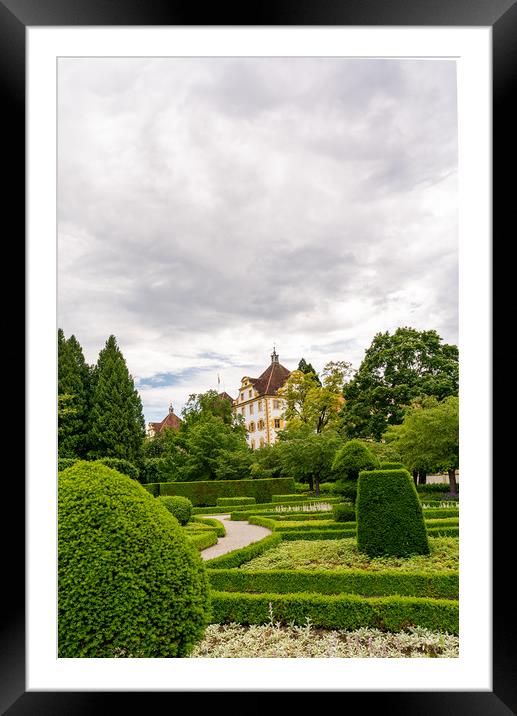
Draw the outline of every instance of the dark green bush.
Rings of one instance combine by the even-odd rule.
[[[365,470],[372,470],[377,468],[379,464],[378,460],[368,448],[359,440],[354,439],[345,443],[336,453],[332,465],[332,470],[338,480],[357,480],[360,471]]]
[[[334,504],[332,509],[333,519],[337,522],[349,522],[356,520],[355,508],[354,510],[350,505],[338,503],[339,504]]]
[[[106,458],[101,458],[95,461],[111,468],[136,480],[139,478],[139,471],[137,467],[127,460],[118,458],[110,457],[104,457]]]
[[[247,571],[239,569],[211,570],[207,571],[212,589],[220,591],[245,592],[295,593],[299,592],[333,594],[360,594],[364,596],[381,596],[398,595],[457,599],[459,592],[459,575],[457,571],[447,571],[434,573],[424,572],[404,572],[392,569],[375,572],[369,572],[365,570],[285,570]]]
[[[257,503],[265,503],[270,502],[273,494],[294,492],[294,482],[292,478],[269,478],[267,479],[232,480],[225,481],[221,480],[161,483],[160,488],[160,495],[181,495],[189,498],[195,506],[215,505],[218,497],[226,497],[249,496],[255,497]]]
[[[160,496],[159,499],[166,508],[171,512],[181,525],[186,525],[190,520],[192,513],[192,503],[187,498],[180,496]]]
[[[398,462],[381,462],[379,466],[380,471],[381,470],[406,469],[405,468],[405,467],[402,463]]]
[[[172,515],[138,483],[117,471],[95,462],[80,462],[58,474],[59,493],[58,506],[58,654],[59,658],[132,656],[137,657],[186,657],[197,641],[201,639],[208,620],[209,586],[203,562]]]
[[[57,462],[58,468],[58,472],[59,472],[70,467],[75,464],[78,460],[77,458],[58,458]]]
[[[353,480],[340,480],[335,482],[333,492],[335,495],[339,495],[346,499],[355,504],[357,493],[357,482]]]
[[[216,499],[216,505],[221,507],[228,506],[237,506],[252,505],[257,503],[255,497],[220,497]]]
[[[401,596],[367,597],[350,594],[332,595],[309,593],[283,594],[274,593],[254,594],[235,592],[212,591],[213,623],[263,624],[269,622],[271,607],[274,620],[286,624],[305,625],[308,617],[314,627],[352,630],[364,627],[371,627],[393,632],[400,631],[416,624],[431,630],[457,634],[459,627],[459,608],[457,600]]]
[[[411,475],[405,470],[394,470],[386,471],[361,471],[358,483],[357,506],[357,526],[358,548],[371,557],[386,555],[401,557],[413,554],[429,554],[429,548],[421,503],[418,497]]]

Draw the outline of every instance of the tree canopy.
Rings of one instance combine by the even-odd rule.
[[[459,368],[457,346],[443,343],[437,332],[433,330],[424,331],[403,327],[396,330],[391,336],[389,332],[377,333],[368,349],[357,373],[344,387],[343,394],[346,401],[341,412],[346,432],[349,437],[372,437],[378,441],[389,425],[401,424],[405,409],[414,399],[421,396],[434,396],[440,400],[448,396],[458,394]]]
[[[321,382],[317,373],[311,363],[307,363],[304,358],[301,358],[298,365],[298,370],[302,372],[307,374],[312,373],[316,378],[317,383],[321,386]]]
[[[90,398],[90,369],[85,360],[81,346],[73,334],[67,341],[61,328],[58,332],[58,451],[59,457],[84,457],[87,449],[88,414]]]
[[[315,490],[315,494],[319,494],[319,484],[332,477],[332,463],[337,450],[342,445],[342,440],[337,433],[330,429],[320,433],[301,431],[283,442],[280,454],[283,474],[293,476],[298,482],[307,482],[311,490]]]

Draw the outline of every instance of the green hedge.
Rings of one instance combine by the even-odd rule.
[[[262,517],[268,517],[278,522],[287,521],[325,521],[330,519],[332,515],[332,511],[321,511],[323,512],[309,513],[302,513],[282,514],[269,512],[259,515]]]
[[[429,548],[421,503],[418,497],[411,475],[405,470],[373,470],[360,472],[358,481],[357,504],[357,529],[358,549],[373,557],[387,555],[401,557],[413,554],[429,554]]]
[[[243,548],[236,550],[224,555],[221,555],[205,562],[206,566],[212,569],[227,569],[236,568],[262,554],[266,551],[275,547],[283,540],[281,534],[272,534],[257,542],[251,544]]]
[[[354,508],[346,504],[339,503],[334,505],[332,511],[333,519],[337,522],[355,522],[356,518],[356,513]]]
[[[405,467],[402,463],[398,462],[381,462],[379,466],[380,471],[381,470],[392,470],[405,469]]]
[[[439,493],[441,492],[446,493],[450,493],[450,486],[448,482],[443,483],[421,484],[416,485],[417,492],[422,493],[420,492],[427,493],[425,492],[434,493]],[[459,490],[459,483],[458,485],[458,492]]]
[[[314,627],[352,630],[364,627],[370,627],[395,632],[416,625],[435,631],[457,634],[459,627],[459,614],[458,601],[406,596],[367,597],[350,594],[342,595],[331,595],[299,593],[295,594],[248,594],[237,592],[212,591],[212,623],[264,624],[270,621],[270,604],[273,612],[273,620],[288,624],[305,625],[308,617]]]
[[[68,468],[72,466],[77,462],[78,462],[78,458],[58,458],[57,462],[57,466],[58,472],[59,472]]]
[[[293,510],[293,514],[304,512],[301,508],[304,505],[308,506],[318,504],[327,503],[331,505],[343,501],[339,498],[313,498],[308,499],[303,502],[287,503],[268,503],[259,505],[255,508],[250,508],[240,509],[231,513],[233,520],[246,520],[248,515],[258,514],[262,514],[267,512],[281,515],[290,514],[289,510],[284,511],[275,509],[281,507],[295,507],[301,509]],[[324,511],[330,513],[330,509]],[[311,512],[307,511],[307,514],[312,514]]]
[[[459,592],[459,576],[457,571],[452,572],[446,571],[433,573],[425,572],[403,572],[393,569],[376,572],[370,572],[363,570],[288,570],[246,571],[237,569],[215,570],[208,569],[208,574],[212,589],[219,591],[248,592],[294,593],[298,592],[332,594],[359,594],[365,596],[382,596],[397,595],[457,599]]]
[[[349,530],[345,529],[335,530],[294,531],[282,532],[277,532],[274,534],[280,534],[284,541],[309,540],[322,540],[335,539],[356,538],[357,532],[355,528]]]
[[[459,537],[459,527],[435,527],[433,528],[428,528],[427,533],[429,537]]]
[[[310,522],[306,524],[302,523],[296,523],[292,525],[281,523],[275,523],[275,530],[281,532],[304,531],[302,532],[323,531],[325,532],[330,531],[356,531],[356,522],[338,523],[330,520],[328,523]]]
[[[216,499],[216,505],[221,507],[228,506],[235,506],[252,505],[257,503],[255,497],[220,497]]]
[[[190,520],[192,513],[192,504],[189,499],[181,496],[160,496],[158,499],[178,521],[182,526],[186,525]]]
[[[189,541],[200,551],[209,547],[217,543],[218,539],[217,535],[215,531],[205,531],[207,532],[191,533],[186,533]]]
[[[187,497],[196,506],[215,505],[217,498],[224,497],[251,496],[255,498],[258,504],[270,502],[273,494],[288,493],[294,491],[294,478],[268,478],[266,479],[222,480],[159,483],[160,495],[179,495]]]
[[[272,503],[281,502],[288,502],[307,501],[308,497],[307,495],[299,494],[278,494],[272,496]]]
[[[222,537],[226,536],[226,531],[225,527],[222,522],[214,518],[201,517],[201,516],[196,515],[192,517],[192,523],[197,523],[202,525],[206,525],[215,529],[216,533],[218,537]]]
[[[155,497],[158,497],[160,493],[160,484],[158,483],[151,483],[142,485],[142,486]]]
[[[434,518],[446,518],[459,517],[459,509],[455,508],[423,508],[423,515],[426,520]]]
[[[454,517],[449,517],[441,519],[432,518],[426,521],[426,525],[428,528],[439,527],[455,527],[459,525],[459,519]]]

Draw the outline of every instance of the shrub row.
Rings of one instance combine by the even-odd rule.
[[[275,531],[283,532],[301,531],[305,532],[320,531],[355,531],[356,529],[356,522],[338,523],[334,521],[329,521],[324,523],[316,522],[310,522],[306,524],[296,522],[292,524],[280,522],[281,523],[275,523]]]
[[[402,463],[398,462],[381,462],[379,466],[380,471],[381,470],[392,470],[405,469],[405,467]]]
[[[306,501],[308,498],[308,496],[301,494],[278,494],[272,496],[272,502],[287,502]]]
[[[459,508],[423,508],[423,515],[426,520],[436,518],[446,518],[459,517]]]
[[[357,531],[355,527],[352,529],[329,530],[299,531],[277,532],[275,533],[280,535],[284,541],[309,540],[322,540],[335,539],[356,538]]]
[[[322,571],[308,570],[281,570],[259,571],[229,570],[208,570],[209,579],[212,589],[219,591],[248,592],[294,593],[298,592],[332,594],[359,594],[365,596],[381,596],[398,595],[457,599],[459,591],[459,579],[458,572],[443,571],[434,573],[422,572],[402,572],[394,569],[375,572],[368,572],[364,570],[326,570]]]
[[[245,547],[227,554],[219,556],[205,562],[206,566],[211,569],[228,569],[235,568],[262,554],[266,551],[275,547],[283,540],[281,534],[273,534],[257,542],[251,544]]]
[[[220,497],[216,499],[216,505],[221,507],[228,506],[232,506],[251,505],[256,503],[255,497],[244,497]],[[275,495],[272,499],[274,500]]]
[[[428,528],[439,527],[455,527],[459,525],[459,518],[449,517],[451,518],[437,519],[432,519],[426,520],[426,525]]]
[[[206,525],[214,529],[218,537],[223,537],[226,535],[226,531],[225,527],[222,522],[214,518],[210,518],[198,516],[192,516],[192,523],[202,525]]]
[[[188,540],[200,551],[209,547],[217,543],[218,539],[217,535],[215,531],[210,530],[210,531],[197,532],[193,532],[189,533],[188,530],[186,533]]]
[[[309,498],[302,502],[291,503],[287,502],[277,503],[268,503],[259,505],[255,508],[248,508],[231,512],[233,520],[246,520],[248,515],[256,514],[260,514],[268,512],[278,514],[288,514],[287,510],[283,512],[279,509],[277,513],[276,508],[285,507],[295,507],[300,509],[293,510],[293,512],[302,512],[302,507],[305,506],[326,504],[327,503],[331,505],[343,501],[339,498]],[[326,511],[330,513],[330,510]]]
[[[346,522],[356,521],[356,513],[354,508],[349,505],[341,503],[333,505],[332,513],[334,521],[341,523]]]
[[[363,627],[369,627],[396,632],[413,625],[421,626],[431,630],[458,634],[459,616],[458,601],[406,596],[366,597],[351,594],[331,595],[299,593],[295,594],[248,594],[237,592],[211,591],[212,623],[265,624],[270,618],[269,610],[271,604],[274,620],[287,624],[305,625],[308,618],[314,627],[354,630]]]
[[[435,483],[431,484],[420,484],[416,485],[416,488],[419,493],[427,493],[425,492],[433,493],[437,493],[441,492],[448,493],[450,492],[450,487],[449,483]],[[458,489],[459,491],[459,484]]]
[[[146,485],[147,489],[152,485],[158,484],[158,494],[167,496],[174,495],[180,495],[189,498],[194,506],[215,505],[218,497],[254,497],[258,503],[264,503],[271,502],[273,494],[289,493],[295,490],[293,478],[268,478],[266,479],[222,480],[183,482],[153,483]]]
[[[320,512],[310,513],[306,512],[302,513],[295,512],[291,513],[283,513],[269,512],[260,514],[261,517],[268,517],[278,522],[289,521],[305,521],[309,522],[316,521],[326,521],[332,518],[332,512],[329,510]]]
[[[428,537],[459,537],[459,527],[433,527],[427,529]]]

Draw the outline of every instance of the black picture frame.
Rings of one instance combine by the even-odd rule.
[[[200,9],[194,4],[154,0],[0,0],[0,84],[2,95],[5,170],[9,180],[4,190],[4,216],[15,219],[8,244],[23,251],[25,228],[25,52],[26,28],[30,26],[224,25],[473,26],[491,27],[493,42],[493,177],[494,260],[506,265],[505,239],[509,227],[513,227],[514,180],[505,178],[505,167],[514,166],[516,116],[511,107],[513,77],[517,76],[517,5],[515,0],[421,0],[408,3],[402,0],[320,0],[314,3],[306,0],[272,1],[237,8],[214,3]],[[132,707],[145,707],[143,699],[166,697],[172,709],[177,697],[174,693],[140,692],[25,692],[25,524],[19,517],[4,538],[4,597],[8,602],[2,613],[0,688],[0,709],[11,716],[26,714],[86,714],[111,712],[120,705],[120,699],[129,697]],[[517,685],[512,632],[515,599],[507,585],[508,571],[503,567],[493,573],[493,690],[489,692],[348,692],[341,704],[349,709],[358,698],[364,706],[382,708],[382,713],[498,715],[517,713]],[[493,501],[493,533],[494,559],[506,553],[507,539],[504,524],[512,524],[510,513],[515,511],[511,498],[515,482],[510,464],[504,487],[494,480]],[[25,502],[18,459],[4,486],[4,497],[20,505]],[[494,281],[493,300],[502,307],[510,302],[508,292],[512,282]],[[219,692],[202,701],[209,707],[226,700],[231,708],[243,708],[245,700],[229,700],[227,694]],[[272,708],[268,692],[254,694],[253,708]],[[501,344],[494,340],[501,350],[494,352],[494,359],[504,369],[509,359]],[[500,425],[497,433],[502,445],[510,445],[510,428]],[[494,397],[502,392],[502,370],[494,370]],[[12,430],[20,431],[16,419]],[[501,382],[501,390],[497,391],[497,377]],[[205,694],[196,692],[196,701]]]

